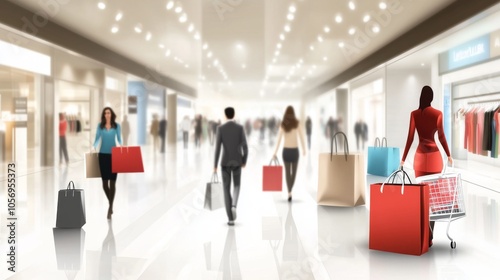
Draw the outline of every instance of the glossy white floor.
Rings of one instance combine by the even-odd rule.
[[[7,271],[7,263],[2,260],[0,279],[241,279],[500,279],[500,222],[500,186],[497,180],[488,188],[465,182],[467,218],[452,222],[450,232],[457,242],[457,249],[451,250],[444,223],[438,223],[435,230],[434,246],[423,256],[411,256],[368,250],[369,205],[352,208],[322,207],[316,205],[316,195],[318,150],[314,150],[299,161],[299,171],[292,204],[286,201],[286,193],[265,193],[261,191],[262,165],[268,164],[272,151],[267,144],[260,144],[252,138],[248,166],[243,170],[241,191],[236,226],[228,228],[226,215],[223,208],[212,212],[203,209],[205,186],[211,175],[213,155],[212,147],[206,144],[199,148],[169,147],[166,154],[153,153],[151,147],[142,147],[146,172],[142,174],[119,174],[113,220],[106,220],[107,204],[99,179],[84,179],[83,161],[76,161],[63,168],[29,168],[29,172],[18,169],[17,195],[20,201],[17,207],[18,224],[16,237],[18,244],[16,274]],[[54,230],[58,189],[65,188],[70,179],[85,190],[87,222],[82,230]],[[6,181],[1,182],[1,219],[3,224],[7,223],[6,204]],[[1,231],[1,252],[5,260],[8,234],[4,224]],[[368,183],[382,181],[382,177],[368,176]],[[477,181],[472,174],[468,174],[466,180]]]

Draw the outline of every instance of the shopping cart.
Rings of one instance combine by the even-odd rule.
[[[416,178],[417,182],[424,183],[429,185],[429,213],[430,221],[447,221],[448,223],[446,233],[451,242],[450,245],[452,249],[456,249],[456,242],[449,235],[450,222],[466,216],[465,205],[462,183],[461,176],[459,173],[446,173],[446,166],[443,173],[423,176]]]

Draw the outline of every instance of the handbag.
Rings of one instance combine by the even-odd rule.
[[[75,189],[73,181],[70,181],[66,189],[64,190],[59,190],[58,195],[57,215],[56,224],[56,228],[81,228],[86,222],[85,204],[84,195],[84,189]]]
[[[86,178],[101,178],[100,166],[99,161],[98,153],[94,153],[90,152],[91,153],[85,153],[85,170]]]
[[[334,206],[356,206],[365,204],[365,185],[366,181],[364,157],[363,153],[354,153],[350,154],[346,135],[342,132],[338,132],[331,138],[331,149],[330,153],[320,153],[319,157],[318,172],[318,180],[317,201],[319,205]],[[339,134],[344,137],[344,155],[337,154],[337,145],[336,138]],[[335,154],[333,154],[333,145],[335,142]]]
[[[408,174],[402,168],[392,173],[390,177],[383,183],[370,184],[370,214],[369,237],[369,249],[405,254],[416,255],[422,255],[428,251],[429,239],[429,188],[427,184],[409,184],[405,184],[405,178],[409,178]],[[395,178],[401,174],[399,173],[403,173],[402,184],[394,182]]]
[[[211,181],[206,184],[206,186],[204,206],[206,209],[212,210],[212,211],[223,207],[225,202],[224,203],[224,198],[222,182],[221,184],[218,179],[217,173],[213,173],[211,180]]]
[[[282,178],[283,168],[279,163],[278,159],[277,158],[273,158],[268,166],[263,166],[263,191],[281,191],[282,189]],[[274,161],[275,165],[272,165]]]
[[[374,147],[368,147],[368,169],[367,173],[374,175],[382,176],[386,177],[399,168],[400,160],[400,149],[396,147],[387,147],[387,139],[384,137],[380,143],[380,138],[376,137]]]
[[[144,172],[141,150],[139,146],[129,146],[125,147],[112,147],[112,173],[139,173]]]

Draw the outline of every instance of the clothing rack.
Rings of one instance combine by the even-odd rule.
[[[482,97],[486,96],[499,95],[500,93],[500,91],[496,92],[493,92],[482,94],[471,96],[461,97],[453,98],[454,101],[457,100],[469,99]]]
[[[468,105],[475,104],[490,103],[500,102],[500,97],[499,99],[495,99],[482,101],[475,101],[467,102]]]

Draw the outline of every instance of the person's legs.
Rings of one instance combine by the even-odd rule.
[[[109,191],[110,197],[109,210],[112,215],[113,212],[113,206],[116,190],[116,180],[110,180],[110,193]]]
[[[231,176],[231,171],[229,167],[224,167],[224,165],[221,169],[223,185],[224,195],[225,206],[228,219],[231,223],[233,221],[232,210],[231,212],[232,201],[230,192]]]
[[[184,148],[187,148],[188,146],[188,132],[184,131],[183,132],[183,140]]]
[[[298,161],[293,161],[295,162],[290,162],[290,179],[291,179],[289,191],[291,194],[291,192],[293,188],[297,172],[298,165]]]
[[[307,137],[308,144],[308,148],[310,151],[311,143],[311,134],[308,134]]]
[[[242,169],[241,166],[237,166],[239,167],[233,167],[232,176],[233,174],[233,183],[234,187],[233,188],[232,205],[233,207],[237,207],[237,204],[239,196],[241,180],[241,173]]]
[[[292,164],[293,163],[284,161],[285,169],[285,176],[288,192],[291,193],[292,187],[292,176],[291,174]]]

